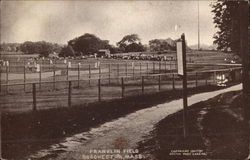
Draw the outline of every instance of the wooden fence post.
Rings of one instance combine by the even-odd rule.
[[[100,103],[101,99],[101,79],[98,79],[98,100]]]
[[[142,94],[144,94],[144,76],[142,76],[142,81],[141,85],[142,89]]]
[[[161,61],[159,61],[159,73],[161,73]]]
[[[153,73],[155,73],[155,62],[153,62]]]
[[[128,65],[126,61],[125,71],[126,73],[126,78],[128,74],[127,72],[127,69]]]
[[[109,76],[108,74],[109,78],[109,86],[111,82],[110,83],[111,73],[111,64],[109,64]]]
[[[197,89],[198,86],[198,73],[196,71],[195,76],[195,85]]]
[[[99,66],[99,80],[101,77],[101,67],[100,62],[98,68]]]
[[[78,63],[78,90],[80,87],[80,63]]]
[[[121,83],[122,95],[122,99],[124,96],[124,79],[125,78],[121,77]]]
[[[72,89],[71,85],[71,81],[69,81],[68,88],[68,107],[71,107],[71,93],[72,93],[71,89]]]
[[[55,90],[55,79],[56,75],[55,70],[55,64],[53,64],[53,90]]]
[[[89,63],[89,87],[90,85],[91,73],[91,67]]]
[[[141,73],[141,62],[139,67],[140,67],[139,69],[140,71],[140,77],[142,73]]]
[[[40,64],[39,77],[39,91],[41,91],[41,87],[42,73],[42,65]]]
[[[165,72],[167,72],[167,64],[165,60]]]
[[[37,110],[36,105],[37,107],[36,100],[36,84],[34,83],[32,84],[33,88],[32,86],[33,90],[32,88],[33,98],[33,111],[36,111]]]
[[[119,63],[117,63],[117,78],[119,82]]]
[[[25,64],[23,70],[24,68],[24,93],[26,90],[26,69]]]
[[[213,82],[216,83],[216,71],[214,71],[213,78]]]
[[[69,74],[69,68],[68,63],[66,67],[67,71],[67,77],[66,78],[68,82]]]
[[[133,68],[133,79],[135,79],[135,63],[133,62],[131,63],[134,63],[132,70]]]
[[[1,85],[2,84],[2,81],[1,78],[2,78],[2,67],[0,66],[0,93],[3,90],[1,88],[3,87]],[[1,144],[0,144],[0,149],[1,149]],[[0,112],[0,115],[1,115],[1,112]],[[0,158],[1,158],[1,155],[0,155]],[[1,135],[1,132],[0,135]],[[1,150],[0,153],[1,153]],[[1,141],[1,139],[0,140]],[[1,117],[0,117],[1,118]],[[1,124],[1,123],[0,124]],[[0,130],[1,131],[1,130]],[[0,138],[1,138],[1,137]],[[0,143],[1,143],[1,142]]]
[[[170,69],[169,70],[173,72],[172,69],[171,61],[170,59],[169,64]]]
[[[210,74],[205,72],[205,83],[206,87],[208,84],[208,80],[207,75]]]
[[[6,82],[7,86],[6,84],[6,90],[8,94],[8,82],[9,84],[8,79],[9,79],[8,76],[9,72],[8,74],[9,70],[7,65],[6,68]]]
[[[175,76],[173,72],[172,77],[172,89],[175,90]]]
[[[161,75],[159,75],[158,80],[158,88],[160,92],[161,89]]]
[[[147,76],[149,73],[149,68],[148,63],[147,61],[147,67],[146,65],[147,72]]]

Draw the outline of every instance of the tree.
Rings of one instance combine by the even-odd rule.
[[[59,54],[60,57],[64,57],[73,56],[71,57],[75,56],[75,53],[72,47],[73,46],[67,45],[69,46],[64,46],[61,50]]]
[[[48,42],[43,41],[35,42],[28,41],[24,42],[24,43],[20,45],[20,50],[25,53],[28,54],[39,54],[41,56],[47,57],[50,53],[57,52],[59,52],[61,47],[57,44],[53,44]]]
[[[159,51],[172,50],[176,50],[176,41],[175,41],[170,38],[166,39],[154,39],[149,41],[149,46],[151,51]]]
[[[130,34],[132,35],[127,35],[123,37],[121,41],[117,42],[117,45],[121,51],[126,52],[134,52],[145,51],[145,49],[141,43],[140,40],[139,36],[136,34]]]
[[[85,55],[95,53],[99,51],[97,50],[104,49],[108,49],[110,48],[109,41],[107,40],[102,40],[98,37],[93,34],[92,34],[87,33],[79,37],[73,39],[68,42],[68,45],[72,47],[75,52],[81,53]]]
[[[136,43],[132,43],[126,46],[125,48],[125,52],[140,52],[145,51],[145,49],[143,45],[139,42],[138,44]]]
[[[217,49],[225,51],[232,51],[238,54],[239,54],[240,40],[240,36],[239,38],[240,33],[239,26],[238,28],[239,22],[239,18],[238,14],[239,10],[239,2],[237,1],[232,1],[218,0],[211,5],[213,9],[212,12],[214,13],[213,22],[215,23],[215,27],[219,29],[218,30],[214,36],[214,44],[218,45]]]

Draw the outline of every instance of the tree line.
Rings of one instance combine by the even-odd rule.
[[[141,40],[137,34],[132,34],[124,36],[120,41],[116,43],[116,46],[109,44],[109,40],[103,40],[95,35],[89,33],[85,33],[85,34],[68,41],[67,45],[60,45],[56,43],[51,43],[43,41],[35,42],[27,41],[21,44],[15,43],[2,43],[0,46],[0,51],[20,52],[18,51],[28,54],[38,54],[41,56],[47,57],[49,54],[56,53],[60,56],[66,57],[70,56],[74,57],[75,56],[81,56],[88,55],[96,53],[101,49],[109,49],[111,54],[117,53],[138,52],[142,52],[147,50],[154,51],[158,51],[175,50],[175,41],[169,38],[167,39],[154,39],[149,41],[149,45],[142,45]]]

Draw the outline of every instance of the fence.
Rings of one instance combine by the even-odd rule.
[[[121,76],[134,76],[139,74],[140,76],[145,75],[160,73],[171,73],[176,72],[176,63],[173,61],[144,61],[140,62],[136,61],[124,61],[121,63],[110,63],[110,61],[105,61],[101,63],[93,60],[93,63],[85,64],[81,64],[80,62],[70,65],[62,63],[53,64],[41,63],[38,70],[34,70],[36,69],[25,65],[13,65],[9,66],[1,67],[0,84],[14,84],[18,83],[23,82],[24,86],[23,88],[25,92],[26,87],[26,83],[39,83],[39,90],[41,87],[41,83],[50,81],[55,84],[57,80],[58,81],[66,80],[66,81],[79,79],[79,81],[88,79],[90,84],[90,80],[93,79],[102,77],[103,78],[118,78]],[[189,71],[197,70],[197,71],[201,70],[222,69],[228,66],[213,65],[193,64],[188,64]],[[1,93],[1,87],[0,90]]]
[[[2,110],[7,112],[18,111],[24,111],[59,107],[63,107],[86,104],[94,102],[122,98],[130,96],[137,96],[137,95],[169,90],[182,89],[182,79],[175,73],[161,73],[149,74],[146,72],[142,74],[139,72],[135,74],[129,72],[121,74],[121,70],[118,69],[119,72],[114,72],[121,75],[115,77],[99,75],[94,78],[81,79],[78,77],[74,77],[77,79],[73,79],[42,82],[31,82],[11,84],[1,84],[1,100],[0,102]],[[225,69],[194,72],[188,72],[188,88],[210,85],[216,85],[221,81],[227,80],[229,82],[240,82],[241,78],[241,68],[231,68],[229,69]],[[25,87],[25,92],[23,92],[23,87]]]

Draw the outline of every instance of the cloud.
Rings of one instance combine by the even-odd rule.
[[[181,26],[181,30],[178,32],[185,32],[190,45],[197,43],[197,1],[5,1],[2,2],[1,17],[1,41],[12,42],[23,42],[28,40],[33,41],[43,40],[60,43],[66,43],[70,40],[85,33],[91,33],[95,34],[101,38],[109,40],[113,44],[122,39],[123,35],[135,33],[141,37],[143,43],[147,43],[150,39],[159,38],[169,38],[167,37],[177,38],[181,33],[175,32],[174,27],[177,24]],[[200,1],[201,39],[202,43],[211,44],[213,39],[212,37],[216,30],[214,28],[212,21],[212,16],[209,5],[210,1]]]

